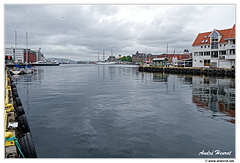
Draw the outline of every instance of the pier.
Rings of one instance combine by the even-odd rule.
[[[32,138],[29,125],[28,122],[27,117],[20,98],[19,97],[17,89],[12,77],[8,68],[6,68],[5,75],[5,95],[4,102],[5,106],[4,115],[4,120],[5,142],[5,158],[36,158],[37,154],[35,148]]]
[[[157,72],[162,73],[179,74],[197,75],[213,76],[228,77],[235,78],[235,68],[207,68],[189,67],[169,67],[151,66],[141,66],[143,65],[139,66],[138,70],[142,72]]]

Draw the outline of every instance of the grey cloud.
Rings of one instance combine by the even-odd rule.
[[[219,8],[215,6],[181,5],[5,5],[5,47],[14,46],[14,31],[17,31],[18,39],[18,45],[25,47],[25,33],[28,32],[29,38],[29,47],[35,49],[41,47],[44,53],[47,55],[65,56],[65,58],[80,60],[88,59],[92,57],[95,59],[98,51],[106,50],[108,54],[112,48],[116,54],[129,55],[137,51],[142,51],[146,48],[150,49],[155,52],[161,53],[165,51],[167,42],[169,44],[169,48],[182,50],[186,48],[191,49],[191,45],[197,34],[207,27],[200,24],[208,20],[205,14],[210,14],[212,9],[215,13]],[[148,19],[140,17],[148,14]],[[219,21],[214,20],[216,28]],[[226,11],[234,7],[233,5],[229,7]],[[221,6],[221,11],[226,8]],[[229,24],[229,28],[235,22]],[[131,13],[124,13],[130,11]],[[228,13],[229,17],[232,15]],[[141,16],[137,17],[139,13]],[[213,30],[211,28],[207,30]]]

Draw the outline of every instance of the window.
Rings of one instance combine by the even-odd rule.
[[[210,51],[206,51],[208,52],[204,52],[204,56],[210,56]]]
[[[218,33],[215,31],[213,32],[211,37],[213,38],[211,39],[218,39]]]
[[[218,49],[218,42],[212,42],[211,47],[211,49]]]
[[[210,60],[204,60],[204,66],[210,66]]]
[[[218,56],[218,51],[212,51],[211,54],[211,58],[217,58]]]
[[[226,51],[219,51],[219,55],[226,55]]]
[[[203,56],[203,52],[199,52],[199,56]]]

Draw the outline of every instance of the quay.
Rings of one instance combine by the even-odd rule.
[[[30,66],[58,66],[61,64],[57,63],[28,63],[27,65]],[[6,64],[6,67],[13,67],[16,65],[14,64]],[[17,65],[25,67],[26,65],[25,63],[22,63]]]
[[[208,68],[190,67],[171,67],[153,66],[142,66],[142,65],[137,69],[141,72],[156,72],[163,73],[176,74],[180,74],[197,75],[214,76],[219,76],[224,77],[224,76],[228,77],[235,78],[235,68]]]
[[[5,94],[4,103],[5,107],[4,114],[4,121],[5,143],[5,158],[37,158],[37,154],[32,138],[30,130],[30,127],[27,120],[27,117],[20,98],[19,98],[17,89],[15,84],[10,73],[9,68],[6,67],[5,74]]]

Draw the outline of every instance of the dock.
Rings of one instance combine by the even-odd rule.
[[[169,67],[151,66],[144,66],[140,65],[138,69],[141,72],[155,72],[173,74],[180,74],[197,75],[213,76],[217,76],[235,78],[235,68],[207,68],[189,67]]]
[[[23,63],[21,63],[17,65],[24,67],[27,65],[30,66],[58,66],[61,64],[57,63],[27,63],[29,64]],[[5,64],[7,68],[8,67],[13,67],[16,65],[14,64]]]
[[[35,158],[37,157],[37,153],[33,142],[30,130],[30,127],[28,123],[27,117],[20,98],[15,84],[10,73],[9,68],[6,67],[5,74],[5,92],[4,103],[5,107],[4,114],[4,120],[5,142],[5,158]]]

